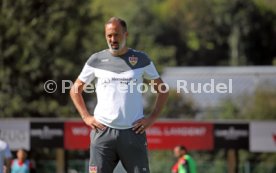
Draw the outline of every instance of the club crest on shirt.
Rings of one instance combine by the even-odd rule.
[[[89,173],[97,173],[97,166],[89,166]]]
[[[138,57],[135,57],[133,54],[130,58],[129,56],[129,62],[132,66],[136,65],[138,61]]]

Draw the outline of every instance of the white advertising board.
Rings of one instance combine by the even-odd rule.
[[[0,139],[2,139],[8,143],[12,151],[13,150],[14,151],[21,148],[28,150],[30,150],[30,122],[26,120],[1,120],[0,123]]]
[[[250,125],[250,151],[255,152],[276,152],[276,123],[274,122],[251,122]]]

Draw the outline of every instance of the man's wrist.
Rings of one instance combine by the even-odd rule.
[[[84,120],[88,118],[90,116],[86,115],[81,115],[81,118]]]

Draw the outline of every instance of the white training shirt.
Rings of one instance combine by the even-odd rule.
[[[120,56],[114,56],[107,50],[106,50],[93,54],[86,63],[78,78],[85,83],[88,84],[95,79],[96,92],[97,96],[97,104],[94,111],[94,116],[97,121],[109,127],[119,129],[127,129],[133,127],[133,123],[137,120],[143,118],[143,114],[142,93],[139,91],[143,91],[141,87],[143,83],[143,78],[150,79],[150,80],[159,78],[159,75],[154,65],[145,53],[133,49],[129,49],[128,52]]]

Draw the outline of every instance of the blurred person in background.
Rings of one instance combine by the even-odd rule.
[[[23,149],[19,149],[16,154],[17,158],[13,160],[12,159],[11,168],[11,173],[31,173],[32,167],[32,163],[27,158],[27,152]]]
[[[177,161],[172,168],[172,173],[197,173],[196,168],[196,164],[193,158],[189,155],[185,146],[181,145],[177,146],[173,150],[175,158],[177,158]]]
[[[10,162],[12,158],[12,155],[8,144],[4,141],[0,139],[0,173],[9,173],[10,171]]]

